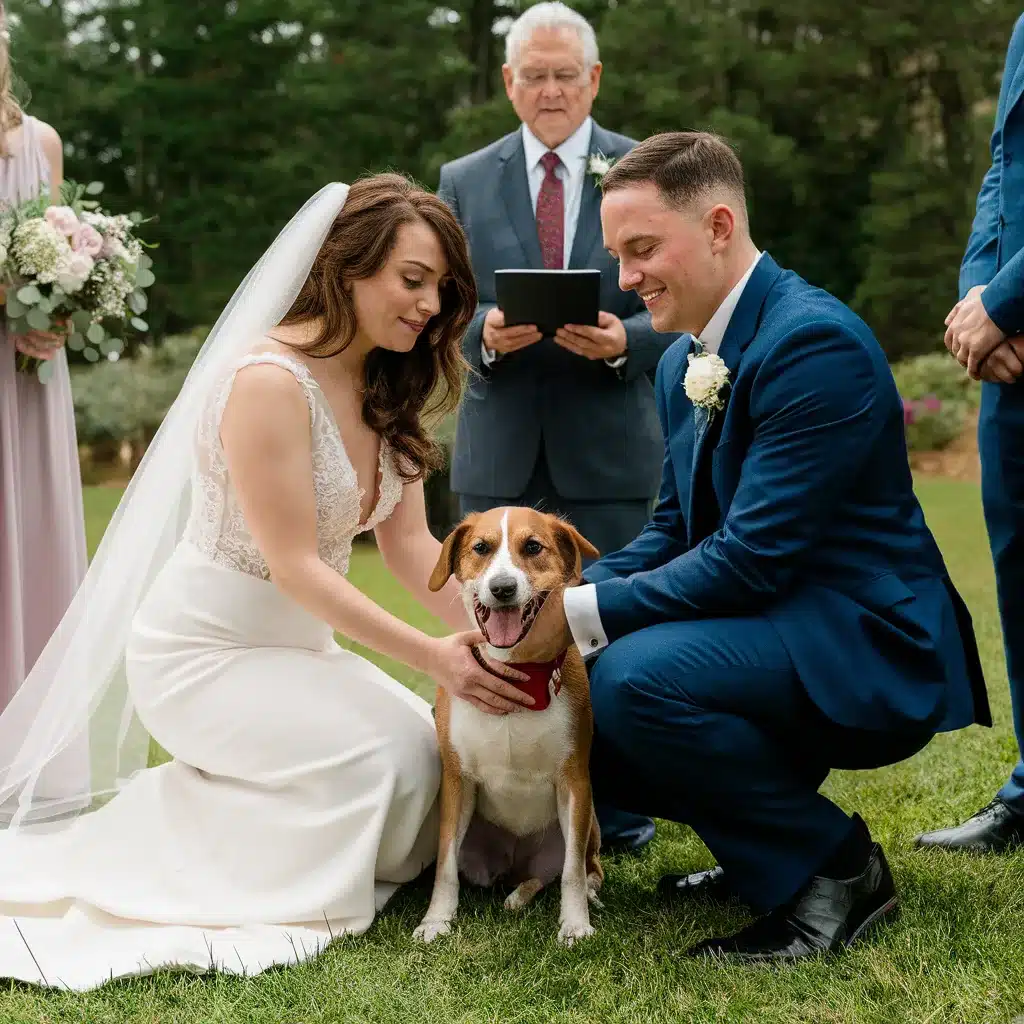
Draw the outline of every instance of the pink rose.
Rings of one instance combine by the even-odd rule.
[[[82,253],[90,257],[99,255],[103,247],[103,237],[95,228],[87,224],[80,224],[75,230],[71,238],[72,249],[77,253]]]
[[[80,225],[77,215],[69,206],[50,206],[45,211],[44,218],[54,229],[66,236],[71,236]]]

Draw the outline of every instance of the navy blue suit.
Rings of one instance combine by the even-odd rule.
[[[680,338],[659,363],[655,397],[666,442],[660,496],[651,522],[632,544],[587,568],[609,644],[590,668],[596,731],[593,765],[596,796],[629,810],[687,822],[699,833],[748,902],[765,910],[790,898],[849,833],[851,819],[816,791],[831,768],[866,768],[892,763],[918,751],[937,732],[991,721],[970,615],[951,582],[912,488],[899,395],[883,353],[868,327],[839,301],[780,267],[765,253],[748,281],[718,351],[729,368],[731,385],[726,408],[700,427],[682,384],[693,342]]]
[[[961,299],[974,285],[986,286],[981,298],[989,317],[1010,337],[1024,332],[1024,101],[1024,15],[1016,22],[1008,49],[991,142],[992,164],[985,176],[977,200],[976,215],[959,277]],[[982,493],[985,516],[996,573],[997,590],[1018,745],[1024,752],[1024,383],[983,383],[978,437],[982,469]],[[1014,769],[998,796],[1017,812],[1024,815],[1024,757]]]

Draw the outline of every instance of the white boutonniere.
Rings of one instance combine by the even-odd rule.
[[[684,391],[696,409],[705,411],[709,423],[716,412],[725,407],[725,394],[730,386],[728,366],[717,354],[704,353],[699,340],[695,345],[695,352],[688,355],[688,366],[683,383]]]
[[[590,154],[587,166],[588,173],[590,173],[598,183],[612,166],[616,162],[615,158],[606,156],[600,152]]]

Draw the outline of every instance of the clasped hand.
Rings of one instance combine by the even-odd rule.
[[[956,303],[945,319],[946,329],[944,341],[948,350],[968,372],[972,379],[1013,384],[1024,371],[1024,336],[1007,337],[988,315],[980,297],[986,286],[980,285],[971,289],[963,299]]]

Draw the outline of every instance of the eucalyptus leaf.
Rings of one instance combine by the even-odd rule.
[[[145,312],[148,307],[148,299],[143,291],[138,290],[130,294],[128,299],[128,303],[133,312],[140,315]]]
[[[90,347],[86,347],[83,354],[87,361],[92,362],[97,362],[100,357],[96,349]]]
[[[92,322],[92,318],[90,313],[84,310],[78,310],[71,315],[71,320],[77,331],[84,334],[89,328]]]
[[[106,332],[100,323],[93,323],[88,329],[86,333],[88,340],[94,344],[99,344],[106,336]]]
[[[67,346],[73,351],[82,351],[85,347],[85,340],[82,334],[74,332],[68,337]]]
[[[148,323],[140,317],[132,317],[131,323],[136,329],[142,332],[148,331],[149,327]]]
[[[21,303],[13,296],[8,296],[6,306],[8,316],[12,318],[19,318],[25,315],[27,311],[26,306]]]
[[[99,181],[93,181],[85,186],[85,193],[92,195],[97,195],[103,192],[105,185]]]
[[[36,373],[40,382],[45,383],[50,380],[54,372],[53,360],[43,360],[37,368]]]
[[[119,344],[118,339],[108,336],[99,343],[99,348],[102,355],[107,356],[109,352],[117,350]]]
[[[139,255],[138,265],[140,269],[150,269],[153,265],[153,260],[144,252]]]
[[[156,280],[155,276],[151,270],[147,268],[140,268],[136,278],[136,282],[139,287],[145,288],[151,286]]]
[[[133,224],[138,224],[142,222],[144,218],[141,212],[137,211],[133,211],[128,215]]]
[[[51,319],[48,314],[37,308],[33,308],[28,313],[25,318],[28,325],[35,330],[46,331],[50,329],[51,323]]]
[[[54,308],[54,303],[44,295],[40,297],[38,303],[36,304],[36,308],[47,314],[52,313]]]
[[[16,294],[19,301],[26,305],[32,305],[38,303],[43,295],[35,285],[26,285],[19,289]]]

